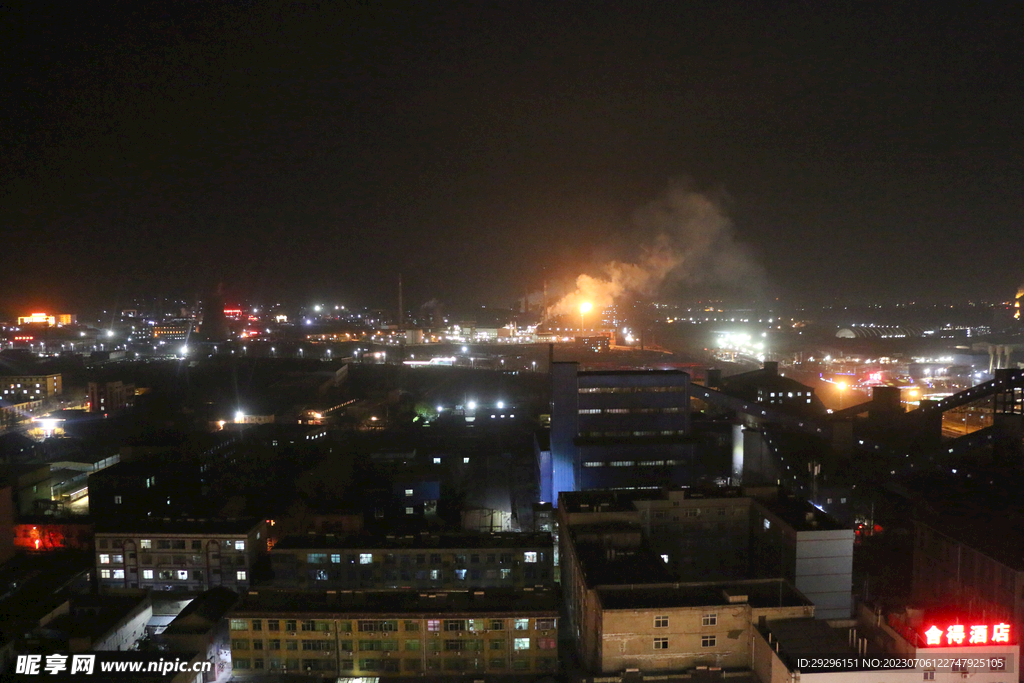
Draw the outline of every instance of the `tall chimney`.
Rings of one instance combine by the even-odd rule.
[[[403,328],[404,322],[403,288],[402,283],[402,276],[400,273],[398,276],[398,328],[400,332]]]

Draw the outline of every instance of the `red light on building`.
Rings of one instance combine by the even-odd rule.
[[[933,623],[924,633],[927,646],[978,645],[1000,643],[1010,644],[1010,625],[1005,623],[996,624],[975,624],[971,625],[957,624],[951,624],[942,629]]]
[[[873,372],[868,374],[868,380],[872,382],[882,382],[882,372]]]

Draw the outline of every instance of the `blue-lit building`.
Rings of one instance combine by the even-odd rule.
[[[691,435],[688,373],[676,370],[580,371],[578,363],[552,363],[550,448],[538,448],[541,501],[557,504],[558,493],[596,488],[637,488],[689,483],[696,476],[693,439]]]

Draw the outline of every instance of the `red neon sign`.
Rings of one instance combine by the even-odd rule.
[[[1005,623],[996,624],[976,624],[972,625],[956,624],[947,625],[944,629],[933,624],[924,633],[927,646],[977,645],[999,643],[1010,643],[1010,625]]]

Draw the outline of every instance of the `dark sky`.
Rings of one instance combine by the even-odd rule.
[[[120,303],[133,294],[196,295],[222,280],[233,297],[393,306],[396,274],[403,273],[411,305],[434,298],[457,304],[502,304],[549,279],[567,279],[608,259],[630,259],[642,239],[630,217],[679,178],[721,200],[740,241],[763,267],[771,294],[786,297],[1009,297],[1024,278],[1024,4],[1017,2],[548,2],[384,3],[339,0],[333,3],[186,3],[4,3],[0,92],[0,311],[17,312],[29,304],[68,309]]]

